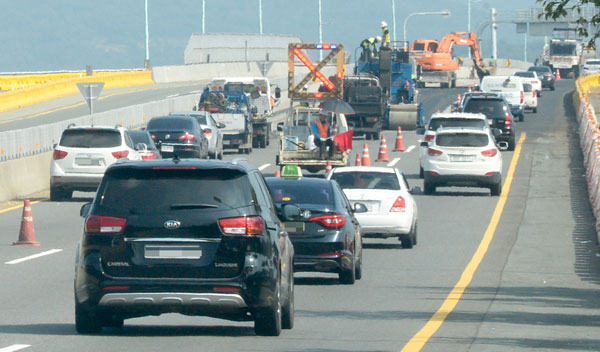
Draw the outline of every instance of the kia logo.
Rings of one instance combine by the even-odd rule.
[[[167,229],[176,229],[180,227],[181,225],[180,221],[174,220],[169,220],[164,223],[164,227]]]

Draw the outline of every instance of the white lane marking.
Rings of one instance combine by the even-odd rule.
[[[15,344],[8,347],[2,348],[0,348],[0,352],[12,352],[16,351],[29,347],[31,347],[31,345],[19,344]]]
[[[395,164],[401,160],[402,159],[398,157],[396,158],[395,158],[390,162],[387,164],[387,167],[391,167],[395,165]]]
[[[415,145],[413,145],[409,146],[406,150],[405,153],[408,153],[412,151],[415,147]]]
[[[189,94],[193,94],[200,93],[204,92],[204,90],[193,90],[195,91],[190,91]]]
[[[267,164],[262,165],[259,167],[258,168],[259,171],[261,171],[265,169],[271,165],[272,164],[267,163]]]
[[[63,250],[61,249],[53,249],[44,252],[29,256],[23,258],[17,259],[10,261],[4,263],[9,265],[16,264],[29,260],[49,255],[60,252]],[[4,352],[1,349],[0,352]]]
[[[166,96],[166,99],[177,97],[180,95],[178,94],[174,94],[172,95]]]

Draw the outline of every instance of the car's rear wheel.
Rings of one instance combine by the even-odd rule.
[[[537,108],[533,108],[533,113],[537,113]]]
[[[490,191],[492,196],[498,196],[501,194],[502,190],[502,184],[501,182],[497,182],[499,183],[493,185],[490,187]]]
[[[347,285],[351,285],[355,283],[356,279],[356,262],[353,256],[352,260],[352,264],[350,269],[342,269],[342,270],[339,274],[339,280],[341,284]]]
[[[424,178],[424,170],[421,166],[420,168],[419,173],[419,178]]]
[[[359,256],[358,263],[355,267],[355,278],[356,280],[360,280],[362,277],[362,249],[361,252]]]
[[[415,222],[412,232],[412,241],[413,245],[416,245],[417,243],[417,234],[418,230],[417,225]]]
[[[64,199],[63,191],[61,188],[55,187],[51,187],[50,192],[50,200],[53,201],[60,201]]]
[[[515,147],[515,141],[514,139],[510,139],[507,141],[508,145],[507,150],[510,151],[514,151]]]
[[[401,241],[401,247],[407,249],[409,249],[413,247],[413,240],[412,231],[411,229],[411,233],[402,235],[399,236],[399,240]]]
[[[285,305],[282,306],[282,320],[281,325],[283,329],[292,329],[294,324],[294,283],[293,270],[290,270],[290,281],[288,291],[289,289],[288,295],[288,299]]]
[[[372,133],[373,140],[379,140],[380,138],[380,133],[378,132],[374,132],[376,133]]]
[[[424,194],[429,195],[431,195],[435,193],[436,189],[436,187],[430,183],[426,181],[424,183]]]
[[[254,328],[256,335],[265,336],[279,336],[281,332],[282,326],[282,308],[280,298],[280,288],[278,283],[276,298],[271,307],[264,309],[256,313]]]
[[[365,139],[367,140],[371,140],[372,138],[372,137],[371,133],[367,133],[369,132],[365,133]]]
[[[95,334],[101,332],[102,328],[102,323],[100,319],[82,306],[81,304],[75,303],[75,323],[77,332],[81,334]]]

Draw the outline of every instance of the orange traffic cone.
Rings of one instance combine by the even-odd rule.
[[[457,94],[457,102],[460,102],[461,100],[461,94],[459,94],[461,93]]]
[[[22,217],[21,225],[19,234],[19,238],[17,242],[13,242],[13,245],[30,246],[38,246],[41,244],[36,241],[35,234],[34,225],[32,215],[30,200],[26,199],[24,202]]]
[[[389,162],[388,151],[386,140],[384,135],[382,135],[381,138],[380,148],[379,149],[377,162]]]
[[[472,87],[468,87],[468,92],[471,93],[472,91]]]
[[[371,166],[371,162],[369,154],[368,146],[369,145],[365,143],[364,145],[362,157],[361,163],[362,161],[362,166]]]
[[[557,81],[561,80],[560,71],[558,68],[556,71],[556,81]]]
[[[355,166],[362,166],[361,154],[359,153],[356,154]]]
[[[277,177],[281,177],[281,173],[280,170],[278,170],[276,171],[274,176]]]
[[[332,166],[331,161],[327,161],[326,166],[325,173],[327,174],[332,171]]]
[[[405,150],[401,127],[399,125],[395,145],[394,152],[404,152]]]
[[[440,113],[441,112],[440,109],[437,109],[436,113]]]

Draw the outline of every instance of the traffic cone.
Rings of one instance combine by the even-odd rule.
[[[395,145],[394,152],[404,152],[405,150],[401,127],[399,125]]]
[[[362,166],[371,166],[371,162],[369,154],[368,146],[369,145],[365,143],[364,145],[362,157],[361,163],[362,161]]]
[[[326,166],[325,173],[327,174],[332,171],[332,166],[331,161],[327,161]]]
[[[468,92],[471,93],[472,91],[472,87],[468,87]]]
[[[382,135],[381,138],[380,148],[379,149],[377,162],[389,162],[388,151],[386,140],[384,135]]]
[[[281,173],[280,170],[278,170],[276,171],[274,176],[277,177],[281,177]]]
[[[457,102],[460,102],[461,100],[461,94],[459,94],[461,93],[457,94]]]
[[[556,81],[557,81],[561,80],[560,71],[559,69],[556,69]]]
[[[441,112],[440,109],[437,109],[436,113],[440,113]]]
[[[28,246],[40,246],[40,243],[36,241],[35,234],[34,225],[32,215],[30,200],[26,199],[24,202],[22,217],[21,225],[19,234],[19,238],[17,242],[13,242],[13,245]]]
[[[362,166],[361,154],[359,153],[356,154],[355,166]]]

